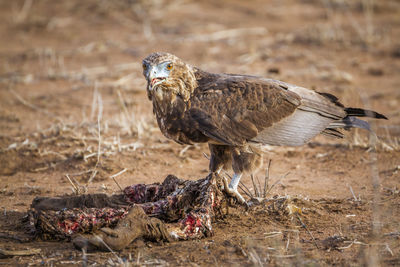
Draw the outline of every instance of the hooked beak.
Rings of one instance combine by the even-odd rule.
[[[151,79],[151,83],[150,83],[152,88],[156,85],[157,85],[161,83],[167,78],[163,77],[155,77],[157,78],[153,78]]]
[[[161,84],[166,78],[166,77],[159,76],[163,74],[159,73],[158,73],[157,69],[153,67],[153,68],[150,69],[148,73],[148,79],[150,82],[150,90],[151,90],[157,85]]]

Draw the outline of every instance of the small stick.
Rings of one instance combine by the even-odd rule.
[[[353,190],[351,186],[351,185],[348,184],[350,191],[352,194],[355,201],[359,201],[355,195]]]
[[[116,180],[115,177],[116,177],[122,174],[128,170],[125,168],[119,172],[115,174],[110,176],[110,178],[112,178],[123,194],[123,190],[122,188]]]
[[[190,148],[193,146],[191,145],[186,145],[179,153],[179,157],[183,157],[184,153]]]
[[[77,187],[72,181],[68,174],[65,174],[65,175],[75,191],[75,193],[78,193],[79,192]]]
[[[110,176],[112,178],[114,178],[126,172],[127,170],[127,168],[125,168],[119,172],[115,174]]]
[[[314,237],[310,231],[309,231],[307,227],[303,222],[300,217],[298,213],[296,213],[298,219],[301,224],[301,225],[308,233],[311,237],[317,249],[319,249],[319,247]]]
[[[238,186],[248,197],[252,198],[253,196],[248,188],[242,183],[241,182]],[[245,188],[246,190],[243,189]],[[247,190],[248,192],[245,191]]]
[[[261,191],[261,186],[260,182],[258,178],[258,176],[255,176],[256,179],[258,184],[258,188],[257,191],[258,197],[261,197],[261,194],[260,189]]]
[[[287,241],[285,250],[287,251],[290,243],[290,233],[288,233],[288,240]]]
[[[254,192],[256,197],[260,197],[260,195],[258,191],[258,189],[255,183],[254,179],[254,175],[253,174],[249,175],[251,176],[252,184],[253,184]]]
[[[274,237],[280,235],[282,235],[282,232],[280,231],[276,232],[274,232],[264,233],[265,237],[265,238],[269,238]]]
[[[392,251],[387,243],[383,244],[385,245],[385,251],[387,251],[391,254],[392,258],[394,255],[393,251]]]
[[[357,240],[355,240],[351,242],[350,245],[343,247],[338,247],[339,250],[342,250],[350,248],[356,241]]]
[[[274,187],[276,185],[282,180],[287,177],[288,173],[289,174],[291,173],[290,172],[286,173],[283,177],[278,180],[268,189],[266,194],[268,194]]]
[[[94,170],[93,168],[92,173],[88,181],[88,184],[91,184],[92,181],[95,177],[98,171],[95,169]]]
[[[141,255],[139,250],[137,258],[137,265],[140,265],[140,257]]]

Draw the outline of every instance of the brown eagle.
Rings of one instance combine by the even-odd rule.
[[[160,129],[164,135],[180,144],[190,144],[207,142],[211,153],[209,168],[210,173],[218,173],[223,169],[233,168],[234,175],[226,191],[237,198],[240,202],[244,203],[244,199],[238,192],[237,188],[241,177],[244,172],[252,172],[261,165],[262,157],[260,145],[301,146],[320,133],[331,136],[342,138],[343,134],[338,129],[346,129],[356,127],[371,130],[368,123],[355,117],[368,117],[382,119],[387,119],[384,115],[368,110],[344,107],[335,96],[327,93],[321,93],[276,80],[253,76],[230,74],[220,74],[210,73],[187,64],[177,57],[168,53],[152,53],[143,60],[143,74],[147,80],[147,94],[153,105],[153,109]]]

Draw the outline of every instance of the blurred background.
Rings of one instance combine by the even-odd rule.
[[[25,211],[35,196],[93,192],[113,193],[120,191],[110,176],[119,173],[117,178],[121,186],[142,182],[148,183],[162,181],[169,172],[186,179],[198,179],[208,174],[208,162],[201,152],[209,153],[206,145],[180,146],[162,136],[155,121],[145,90],[145,80],[142,75],[141,62],[149,53],[160,51],[173,53],[185,61],[206,71],[247,74],[274,78],[338,96],[344,105],[373,109],[389,117],[389,121],[374,122],[373,127],[381,138],[376,145],[378,153],[377,170],[382,176],[383,187],[394,188],[399,184],[400,90],[400,2],[395,0],[286,0],[253,1],[225,0],[218,1],[166,0],[84,0],[53,1],[49,0],[0,0],[0,189],[0,200],[5,209]],[[364,169],[369,159],[366,153],[372,141],[361,131],[352,131],[343,141],[318,136],[309,146],[301,148],[270,148],[270,156],[273,160],[271,175],[278,178],[290,172],[285,183],[273,190],[282,194],[348,197],[350,192],[346,184],[351,184],[353,190],[371,197],[373,190],[370,172]]]

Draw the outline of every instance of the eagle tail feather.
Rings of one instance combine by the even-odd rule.
[[[326,130],[331,130],[337,128],[342,128],[346,130],[348,130],[351,128],[359,128],[367,130],[373,133],[369,123],[366,121],[356,118],[357,117],[366,117],[380,119],[387,119],[387,117],[375,111],[358,108],[346,108],[344,109],[347,115],[346,117],[339,121],[335,121],[329,124]]]
[[[369,110],[358,108],[345,108],[345,112],[347,113],[347,116],[363,117],[367,117],[381,119],[385,119],[387,120],[388,118],[382,114],[379,113],[371,110]]]

